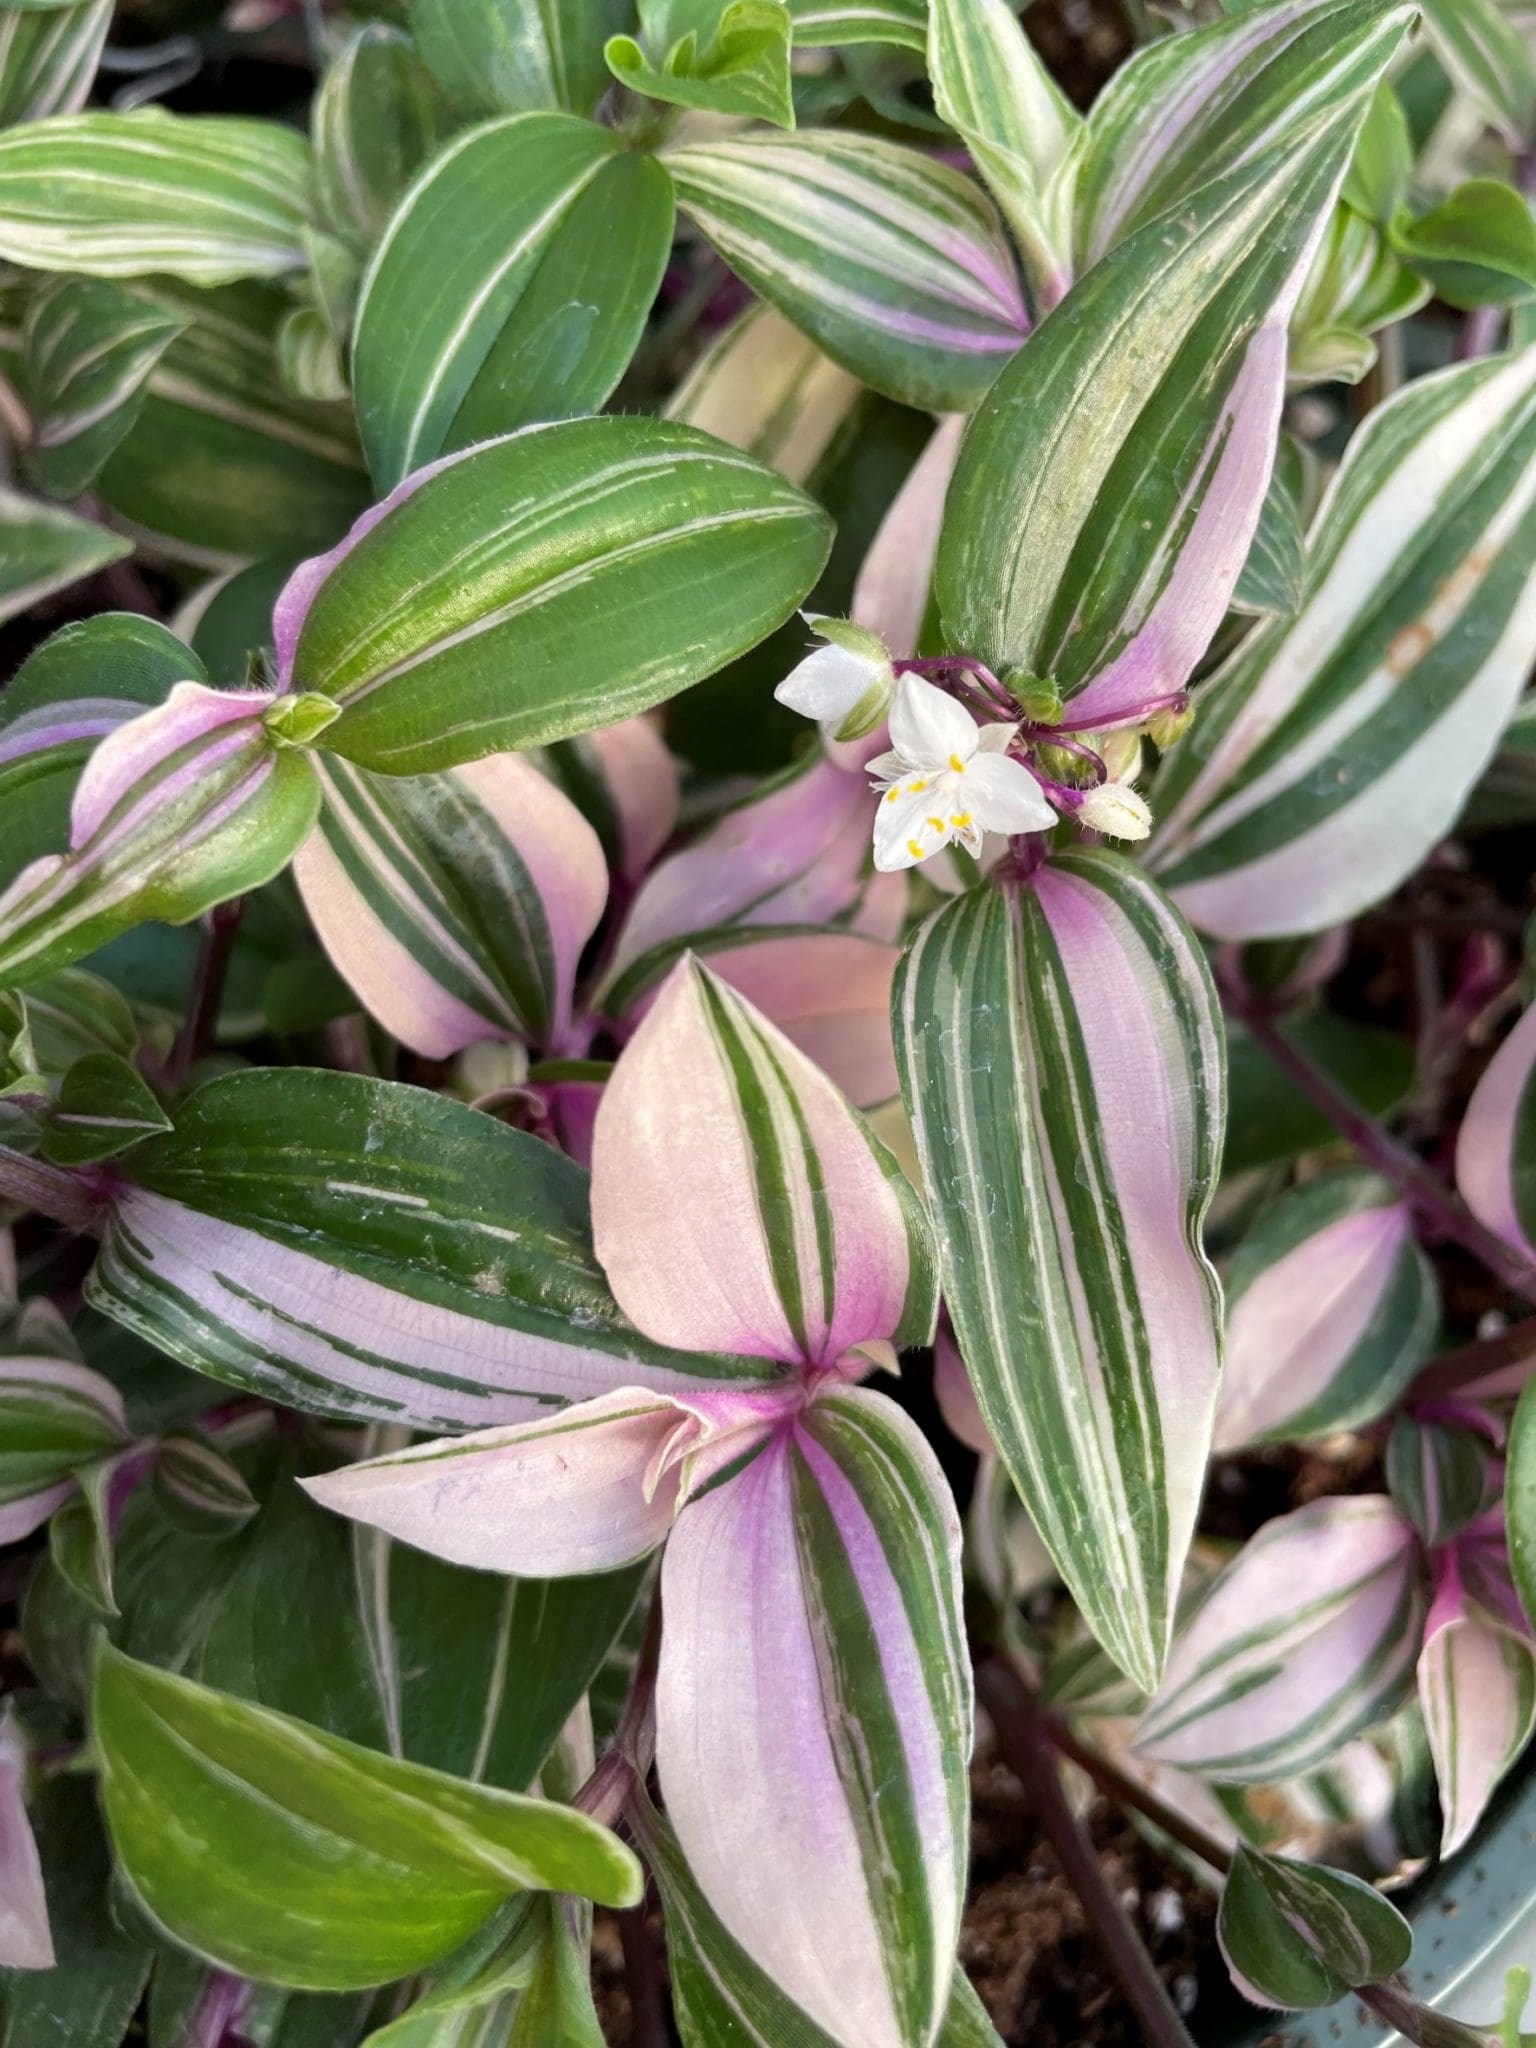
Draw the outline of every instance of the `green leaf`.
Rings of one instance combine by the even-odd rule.
[[[118,1157],[146,1137],[171,1129],[171,1122],[137,1068],[111,1051],[86,1054],[64,1075],[58,1099],[43,1138],[42,1154],[57,1165],[80,1166]]]
[[[301,269],[305,260],[301,238],[312,166],[308,141],[281,124],[222,116],[188,116],[148,106],[125,114],[102,112],[59,116],[0,133],[0,255],[26,267],[112,277],[170,274],[203,286]]]
[[[194,1534],[225,1533],[244,1524],[258,1512],[258,1503],[239,1469],[221,1454],[207,1437],[186,1431],[168,1433],[159,1444],[155,1467],[155,1483],[158,1495],[171,1518]]]
[[[1390,1493],[1432,1549],[1450,1542],[1481,1514],[1498,1503],[1500,1471],[1497,1457],[1486,1436],[1476,1429],[1460,1425],[1423,1420],[1407,1412],[1398,1416],[1388,1437],[1385,1458],[1385,1476]]]
[[[185,324],[106,280],[86,277],[49,278],[28,304],[22,339],[21,387],[34,424],[29,459],[43,487],[56,497],[74,497],[89,487],[105,460],[137,419],[149,375]]]
[[[1341,193],[1347,204],[1382,228],[1390,226],[1406,200],[1413,164],[1413,145],[1402,103],[1390,84],[1384,82],[1376,86]]]
[[[1151,1691],[1162,1668],[1209,1449],[1219,1375],[1219,1289],[1201,1248],[1201,1225],[1217,1175],[1225,1106],[1222,1020],[1199,947],[1170,905],[1128,862],[1100,852],[1057,858],[1026,888],[985,885],[939,910],[912,938],[892,995],[893,1029],[906,1104],[939,1232],[943,1289],[980,1408],[1014,1483],[1091,1628],[1129,1676]],[[1151,1156],[1167,1162],[1155,1180],[1142,1170]],[[1141,1084],[1149,1071],[1162,1076],[1154,1097]]]
[[[199,657],[166,626],[133,612],[101,612],[58,629],[33,650],[14,675],[0,698],[0,731],[12,725],[21,715],[79,700],[115,699],[146,708],[162,701],[179,680],[208,680]]]
[[[1398,253],[1431,283],[1438,297],[1461,309],[1514,303],[1536,293],[1536,223],[1529,201],[1509,183],[1495,178],[1473,178],[1461,184],[1438,207],[1399,228],[1396,238]]]
[[[327,229],[360,256],[366,256],[385,225],[402,190],[447,134],[446,112],[426,68],[407,37],[383,22],[369,22],[353,34],[329,68],[314,99],[311,117],[317,208]]]
[[[49,1527],[49,1553],[54,1566],[97,1616],[112,1617],[118,1612],[113,1589],[113,1540],[107,1495],[120,1460],[106,1458],[78,1473],[78,1489],[53,1517]]]
[[[1517,1406],[1509,1443],[1505,1496],[1510,1564],[1514,1580],[1527,1617],[1536,1617],[1536,1390],[1536,1379],[1527,1383]]]
[[[459,114],[472,116],[555,108],[580,115],[591,115],[610,82],[603,55],[606,40],[629,25],[634,11],[630,0],[583,0],[574,8],[568,0],[411,0],[411,25],[420,54]]]
[[[62,508],[31,499],[0,484],[0,622],[29,610],[46,598],[134,551],[132,542]]]
[[[818,131],[793,137],[758,135],[679,149],[666,157],[682,206],[745,281],[811,337],[829,356],[871,386],[904,403],[934,410],[969,410],[1022,341],[1028,326],[1009,251],[991,204],[972,180],[914,150],[864,135]]]
[[[1528,147],[1536,130],[1536,62],[1520,27],[1496,0],[1423,0],[1422,11],[1430,42],[1452,80],[1516,150]]]
[[[590,1248],[587,1174],[538,1140],[427,1091],[325,1070],[255,1070],[212,1080],[178,1108],[176,1130],[139,1147],[130,1163],[133,1185],[119,1193],[88,1288],[92,1303],[198,1371],[313,1412],[454,1431],[522,1419],[573,1395],[630,1385],[696,1385],[700,1377],[756,1376],[750,1361],[670,1351],[643,1338],[620,1316]]]
[[[0,14],[0,128],[75,111],[88,96],[112,17],[114,0],[82,0],[77,4],[45,10],[8,6]]]
[[[922,54],[927,49],[927,0],[788,0],[796,48],[857,45],[866,43],[885,44]]]
[[[1407,1962],[1413,1946],[1412,1928],[1396,1908],[1364,1880],[1327,1867],[1264,1854],[1240,1842],[1222,1895],[1217,1935],[1235,1983],[1256,2004],[1290,2010],[1305,2010],[1333,2004],[1351,1988],[1388,1979]]]
[[[1304,537],[1297,503],[1277,464],[1260,511],[1258,527],[1231,600],[1233,610],[1249,615],[1291,616],[1300,602],[1304,580]]]
[[[179,1941],[238,1973],[314,1989],[357,1988],[403,1976],[441,1959],[488,1919],[502,1898],[525,1888],[569,1891],[613,1905],[632,1905],[641,1895],[641,1873],[631,1853],[604,1829],[577,1813],[527,1797],[488,1789],[361,1748],[302,1723],[138,1663],[103,1643],[98,1654],[92,1700],[92,1732],[100,1757],[103,1808],[124,1875],[151,1915]]]
[[[89,1054],[113,1054],[126,1059],[134,1054],[139,1044],[138,1022],[126,1000],[111,984],[82,969],[66,969],[21,993],[0,998],[0,1032],[14,1026],[28,1041],[33,1070],[54,1086],[75,1062]]]
[[[343,715],[326,735],[327,750],[390,773],[419,773],[589,730],[652,706],[751,647],[788,616],[813,583],[829,550],[829,520],[811,500],[758,464],[691,428],[628,416],[535,427],[470,451],[407,484],[368,531],[357,533],[320,583],[296,581],[279,606],[280,647],[294,688],[317,690],[343,704]]]
[[[106,463],[97,488],[114,512],[160,539],[170,553],[221,569],[261,554],[293,556],[308,548],[329,546],[368,500],[367,478],[348,410],[299,400],[282,388],[275,348],[290,303],[278,292],[248,283],[209,293],[157,278],[137,291],[167,314],[191,323],[153,370],[138,421]]]
[[[0,1360],[0,1515],[14,1503],[58,1486],[82,1467],[110,1455],[126,1441],[128,1432],[121,1399],[111,1382],[81,1363],[40,1356],[21,1355]],[[26,1532],[1,1522],[8,1541]]]
[[[1239,1025],[1228,1024],[1228,1135],[1223,1161],[1224,1173],[1234,1176],[1294,1159],[1305,1152],[1337,1143],[1337,1130]],[[1324,1010],[1285,1020],[1279,1028],[1296,1049],[1367,1113],[1383,1117],[1407,1096],[1414,1079],[1413,1045],[1400,1034],[1366,1027]]]
[[[598,410],[620,378],[645,324],[672,243],[673,199],[667,174],[655,160],[629,153],[604,129],[561,112],[521,113],[471,131],[435,158],[395,212],[361,290],[353,347],[353,377],[362,439],[376,480],[383,490],[434,457],[528,424]]]
[[[783,128],[795,127],[790,62],[793,21],[782,0],[730,0],[709,25],[709,34],[690,33],[667,49],[656,48],[654,63],[632,35],[610,38],[603,51],[609,70],[633,91],[664,102],[724,114],[763,119]]]

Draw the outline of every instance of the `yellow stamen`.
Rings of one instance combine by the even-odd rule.
[[[973,816],[969,813],[955,814],[951,817],[951,825],[955,828],[965,828],[971,826]]]
[[[923,850],[919,842],[915,839],[908,839],[907,848],[909,852],[915,859],[923,858]]]
[[[907,786],[908,793],[919,793],[928,786],[928,778],[911,781]]]
[[[944,828],[944,822],[942,817],[934,816],[930,815],[926,820],[927,824],[937,832],[943,832]]]
[[[956,754],[952,753],[949,759],[950,768],[957,773],[965,772],[966,763]]]
[[[893,787],[888,792],[885,800],[889,803],[896,802],[900,793],[898,788]]]

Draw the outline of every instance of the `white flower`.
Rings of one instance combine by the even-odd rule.
[[[817,720],[829,741],[853,741],[875,730],[885,717],[896,682],[888,651],[877,635],[847,620],[806,615],[807,622],[825,643],[806,657],[775,690],[775,699],[804,716]]]
[[[1013,834],[1047,830],[1056,823],[1056,814],[1030,771],[1005,753],[1016,727],[998,722],[981,728],[960,704],[927,681],[909,673],[899,678],[890,717],[891,750],[867,765],[881,795],[874,828],[875,866],[883,872],[909,868],[954,842],[979,856],[984,831]]]
[[[1075,815],[1082,825],[1121,840],[1144,840],[1151,830],[1152,815],[1144,799],[1126,783],[1110,780],[1086,791]]]

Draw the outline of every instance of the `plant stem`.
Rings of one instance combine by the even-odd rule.
[[[1404,1400],[1408,1406],[1458,1393],[1469,1384],[1505,1369],[1528,1364],[1536,1371],[1536,1317],[1526,1318],[1496,1336],[1473,1342],[1442,1354],[1425,1365],[1410,1386]]]
[[[1193,2048],[1192,2040],[1157,1973],[1106,1878],[1093,1846],[1066,1804],[1044,1717],[1032,1696],[1009,1663],[993,1653],[976,1667],[978,1694],[993,1722],[1001,1755],[1026,1792],[1066,1876],[1077,1895],[1114,1974],[1151,2048]]]
[[[195,1062],[212,1044],[231,954],[244,908],[244,898],[237,897],[216,906],[206,917],[186,1015],[172,1048],[167,1065],[167,1080],[173,1085],[183,1084]]]
[[[634,2048],[671,2048],[664,1984],[664,1965],[645,1903],[617,1914],[631,2007],[631,2041]]]
[[[1269,1057],[1365,1159],[1395,1185],[1440,1234],[1467,1249],[1510,1291],[1536,1303],[1536,1270],[1510,1246],[1476,1220],[1454,1194],[1411,1151],[1389,1135],[1281,1033],[1268,1009],[1246,990],[1226,981],[1221,989],[1225,1003]]]
[[[1055,1715],[1041,1714],[1041,1729],[1050,1745],[1084,1771],[1113,1802],[1137,1812],[1173,1840],[1222,1875],[1230,1868],[1231,1855],[1226,1847],[1100,1753],[1084,1745]]]
[[[611,1744],[571,1803],[589,1816],[611,1827],[623,1812],[634,1789],[645,1787],[654,1754],[655,1732],[654,1705],[661,1635],[660,1580],[652,1593],[646,1627],[623,1711]]]
[[[94,1230],[102,1202],[76,1175],[39,1159],[0,1149],[0,1200],[12,1201],[41,1214],[71,1230],[84,1233]]]

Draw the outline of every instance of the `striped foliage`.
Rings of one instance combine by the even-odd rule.
[[[306,907],[331,960],[373,1015],[401,1041],[430,1058],[445,1058],[479,1040],[501,1037],[558,1049],[569,1026],[576,965],[606,903],[609,876],[598,837],[569,799],[520,756],[503,755],[431,776],[380,777],[333,758],[319,763],[324,800],[318,824],[296,857],[295,874]]]
[[[1160,783],[1150,865],[1199,928],[1232,939],[1324,930],[1379,900],[1411,872],[1450,826],[1495,748],[1536,652],[1536,347],[1427,376],[1372,413],[1350,446],[1308,536],[1305,597],[1293,618],[1259,626],[1208,687],[1196,728],[1172,755]]]
[[[133,112],[63,115],[0,133],[0,255],[26,267],[122,278],[162,272],[208,286],[243,277],[275,276],[301,268],[311,154],[307,140],[280,124],[222,116],[187,116],[147,107]]]
[[[1260,2006],[1297,2010],[1333,2005],[1356,1986],[1387,1981],[1407,1962],[1413,1946],[1412,1928],[1399,1911],[1364,1879],[1328,1867],[1265,1854],[1239,1842],[1223,1892],[1217,1930],[1222,1952],[1237,1988]]]
[[[1536,1263],[1536,1086],[1536,1006],[1527,1010],[1500,1046],[1475,1087],[1457,1136],[1456,1177],[1460,1194],[1480,1221]]]
[[[22,334],[21,387],[34,423],[30,462],[44,488],[57,497],[74,497],[86,489],[138,416],[148,379],[185,323],[105,279],[62,277],[48,279],[28,303]]]
[[[606,130],[563,112],[521,113],[471,129],[434,157],[393,213],[361,288],[354,327],[352,370],[360,429],[376,484],[384,491],[436,456],[527,424],[599,410],[625,368],[647,318],[671,244],[674,208],[668,176],[654,159],[627,151]]]
[[[1527,1628],[1512,1626],[1464,1597],[1454,1579],[1442,1591],[1431,1614],[1417,1671],[1418,1692],[1438,1784],[1442,1817],[1441,1856],[1450,1856],[1467,1843],[1497,1786],[1524,1749],[1536,1725],[1536,1647]]]
[[[972,1738],[970,1669],[960,1611],[959,1524],[937,1461],[915,1426],[884,1398],[852,1388],[815,1399],[794,1429],[781,1431],[743,1472],[685,1507],[663,1558],[665,1623],[658,1688],[658,1766],[669,1815],[693,1875],[721,1924],[782,1993],[836,2040],[873,2048],[927,2048],[937,2037],[951,1988],[968,1843],[968,1762]]]
[[[625,1385],[671,1386],[755,1371],[745,1360],[693,1359],[642,1338],[617,1310],[590,1251],[586,1173],[545,1145],[454,1102],[400,1085],[326,1071],[255,1070],[208,1083],[178,1111],[177,1129],[134,1153],[88,1284],[93,1304],[196,1370],[308,1411],[456,1431],[525,1417],[563,1401]]]
[[[794,25],[794,44],[801,48],[883,43],[921,53],[926,48],[927,0],[786,0]]]
[[[1264,500],[1250,550],[1231,598],[1232,609],[1255,616],[1291,615],[1302,595],[1304,538],[1296,500],[1277,463]]]
[[[1418,1541],[1412,1528],[1387,1497],[1365,1495],[1322,1499],[1264,1525],[1226,1569],[1175,1640],[1162,1685],[1138,1725],[1135,1747],[1144,1758],[1221,1781],[1259,1782],[1304,1772],[1325,1763],[1346,1740],[1387,1718],[1402,1704],[1412,1685],[1426,1608]]]
[[[132,543],[94,521],[0,485],[0,622],[27,611],[46,598],[132,552]]]
[[[759,135],[681,148],[666,157],[682,206],[744,280],[856,377],[901,402],[937,410],[969,410],[1023,340],[1028,324],[1007,244],[989,201],[973,181],[909,148],[863,135],[820,131],[791,137]]]
[[[574,8],[565,0],[414,0],[410,10],[411,31],[424,60],[456,113],[473,117],[513,111],[556,109],[589,116],[612,82],[602,56],[607,37],[633,26],[633,0],[585,0]]]
[[[79,0],[79,4],[34,11],[7,6],[0,10],[0,128],[76,112],[88,97],[111,20],[114,0]]]
[[[1471,99],[1487,120],[1500,129],[1513,148],[1524,148],[1536,122],[1536,62],[1519,21],[1493,0],[1423,0],[1423,16],[1430,41],[1456,86]]]
[[[1505,1495],[1508,1562],[1521,1606],[1527,1618],[1536,1613],[1536,1396],[1530,1390],[1536,1379],[1528,1379],[1519,1399],[1509,1441]]]
[[[368,500],[367,478],[349,408],[301,400],[282,388],[275,346],[289,302],[278,291],[250,283],[209,292],[156,277],[134,292],[186,327],[151,372],[138,421],[107,461],[97,488],[115,514],[151,535],[172,556],[219,568],[263,554],[290,558],[303,547],[327,545]]]
[[[1116,855],[1080,852],[1056,860],[1026,889],[981,888],[941,909],[915,935],[898,976],[892,1012],[905,1098],[937,1220],[945,1297],[986,1424],[1086,1620],[1123,1668],[1147,1691],[1158,1682],[1203,1478],[1218,1386],[1220,1293],[1199,1237],[1217,1174],[1224,1117],[1224,1053],[1220,1011],[1194,938],[1153,885]]]
[[[371,22],[356,31],[326,71],[315,96],[311,116],[317,207],[327,229],[356,254],[366,256],[388,219],[401,192],[441,140],[447,125],[441,101],[409,38],[384,22]]]
[[[1352,1169],[1291,1188],[1266,1210],[1232,1261],[1227,1288],[1226,1356],[1216,1426],[1215,1447],[1226,1451],[1248,1443],[1321,1437],[1371,1421],[1391,1407],[1430,1352],[1439,1326],[1438,1289],[1433,1269],[1414,1241],[1411,1212],[1392,1187],[1374,1174]]]
[[[21,987],[77,960],[120,932],[150,920],[180,924],[280,873],[315,821],[321,796],[315,770],[303,753],[275,747],[261,723],[270,700],[263,692],[218,692],[196,682],[178,683],[166,703],[114,728],[94,749],[73,795],[69,852],[42,855],[19,873],[0,899],[0,987]]]
[[[1084,727],[1183,685],[1220,623],[1248,553],[1273,466],[1285,368],[1285,327],[1308,247],[1334,199],[1363,100],[1204,184],[1177,213],[1152,221],[1092,268],[992,387],[968,428],[947,500],[935,585],[947,644],[984,659],[999,675],[1020,669],[1056,684]]]
[[[961,135],[1017,238],[1038,311],[1047,311],[1064,293],[1071,276],[1071,153],[1085,126],[1035,53],[1008,0],[930,0],[927,60],[937,112]]]
[[[52,1971],[56,1961],[40,1858],[27,1813],[28,1746],[18,1727],[14,1703],[9,1701],[0,1712],[0,1877],[4,1902],[0,1909],[0,1961],[7,1971]]]
[[[0,1542],[17,1542],[43,1523],[74,1491],[76,1470],[111,1454],[126,1442],[128,1433],[121,1396],[111,1382],[83,1364],[52,1356],[17,1355],[0,1358]]]
[[[831,360],[769,305],[753,304],[712,343],[666,405],[666,416],[718,436],[800,485],[807,484],[851,410],[860,390],[859,380]]]
[[[1398,1416],[1388,1437],[1384,1462],[1385,1479],[1391,1495],[1431,1549],[1441,1548],[1499,1502],[1502,1490],[1502,1464],[1492,1425],[1431,1420],[1406,1412]]]
[[[361,765],[399,774],[445,767],[607,725],[654,705],[749,648],[785,619],[815,581],[830,545],[830,521],[806,496],[750,458],[690,428],[649,418],[610,417],[531,428],[428,466],[362,519],[342,544],[298,570],[279,600],[274,624],[283,676],[295,689],[320,692],[343,704],[325,747]]]
[[[1119,70],[1094,105],[1076,179],[1076,244],[1080,265],[1086,270],[1129,233],[1189,197],[1197,187],[1285,142],[1317,117],[1369,93],[1411,18],[1403,8],[1375,0],[1266,0],[1225,15],[1205,27],[1152,42]]]

